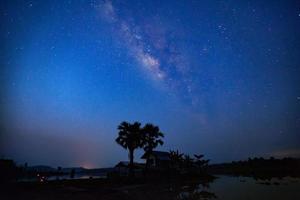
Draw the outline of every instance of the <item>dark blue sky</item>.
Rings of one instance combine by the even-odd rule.
[[[19,163],[58,165],[67,166],[103,167],[114,165],[118,160],[127,160],[127,153],[113,141],[117,135],[117,125],[124,120],[130,121],[151,122],[159,126],[166,136],[162,150],[178,149],[186,153],[203,153],[214,162],[228,161],[247,158],[251,156],[300,156],[300,1],[183,1],[166,0],[160,1],[70,1],[53,0],[45,1],[1,1],[1,23],[0,50],[1,77],[1,157],[13,158]]]

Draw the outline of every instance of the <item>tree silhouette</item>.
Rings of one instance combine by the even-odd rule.
[[[203,154],[198,154],[200,155],[194,154],[194,156],[197,160],[201,160],[204,156]]]
[[[193,164],[193,160],[190,156],[186,154],[185,156],[184,154],[184,160],[185,166],[187,169],[191,167]]]
[[[183,162],[183,155],[184,155],[183,153],[179,153],[179,151],[178,150],[174,151],[170,150],[169,154],[171,162],[173,167],[177,168],[181,168],[181,166]]]
[[[163,136],[165,135],[161,132],[160,131],[159,127],[149,123],[147,123],[143,128],[143,134],[142,143],[144,151],[149,155],[158,145],[163,145],[164,143],[161,138],[165,137]],[[148,164],[149,162],[147,157],[145,170],[146,172],[148,168]]]
[[[195,163],[199,169],[202,169],[203,167],[207,167],[210,160],[209,159],[207,160],[203,159],[204,155],[200,154],[199,155],[195,154],[194,155],[195,159]]]
[[[138,148],[142,148],[143,144],[143,136],[141,127],[141,123],[137,122],[135,122],[132,124],[129,123],[124,121],[118,126],[119,134],[118,132],[118,137],[116,138],[116,142],[125,149],[129,151],[129,157],[130,161],[129,168],[129,175],[132,176],[134,175],[134,168],[133,170],[134,164],[134,150]]]

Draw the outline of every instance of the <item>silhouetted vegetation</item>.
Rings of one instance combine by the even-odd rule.
[[[118,126],[119,134],[118,132],[118,136],[115,141],[125,149],[128,149],[129,153],[129,158],[130,162],[129,167],[130,172],[130,176],[133,176],[134,174],[134,169],[133,171],[134,163],[134,152],[137,148],[141,148],[143,147],[142,134],[141,123],[137,122],[131,124],[127,122],[123,122]]]
[[[16,180],[17,177],[20,172],[20,170],[15,164],[13,160],[5,159],[0,159],[0,182],[5,182],[9,181]]]
[[[194,158],[187,154],[181,153],[178,150],[174,151],[171,150],[169,154],[171,162],[170,163],[170,168],[171,168],[173,172],[181,174],[188,174],[196,176],[203,176],[208,175],[207,170],[206,171],[209,161],[202,158],[205,156],[201,154],[198,154],[200,155],[194,154]]]
[[[165,137],[163,136],[165,135],[161,132],[160,131],[159,127],[149,123],[143,127],[143,139],[142,137],[143,143],[143,148],[146,154],[151,154],[154,149],[159,145],[163,145],[164,143],[161,138]],[[148,158],[146,159],[145,172],[147,172],[149,163],[149,159]]]
[[[42,177],[53,174],[62,173],[67,169],[71,177],[75,172],[75,168],[63,168],[61,167],[53,168],[45,166],[39,166],[31,167],[26,164],[21,166],[16,166],[12,160],[1,160],[1,175],[6,175],[10,181],[3,185],[4,190],[0,194],[5,199],[32,199],[33,195],[37,198],[42,199],[46,196],[50,199],[150,199],[156,198],[165,199],[189,200],[196,199],[215,199],[220,194],[215,194],[210,188],[210,184],[217,178],[210,175],[207,172],[233,175],[252,176],[261,179],[267,179],[279,175],[291,175],[291,171],[295,170],[299,172],[299,163],[300,159],[287,158],[281,159],[269,158],[271,159],[258,158],[248,159],[247,161],[243,161],[214,165],[208,165],[209,161],[201,154],[194,154],[193,157],[187,154],[181,153],[177,150],[176,151],[164,152],[152,151],[164,156],[169,155],[169,166],[152,177],[146,179],[142,176],[137,176],[133,179],[126,176],[115,179],[108,178],[106,179],[93,179],[77,180],[79,179],[30,182],[15,182],[16,178],[27,173],[37,173]],[[258,185],[277,185],[281,184],[276,179],[271,181],[257,181]],[[245,182],[241,180],[241,185]],[[168,178],[167,174],[172,175]]]
[[[245,161],[209,165],[210,160],[205,158],[204,154],[194,154],[193,156],[174,150],[167,152],[154,150],[159,146],[164,144],[163,140],[164,134],[160,131],[159,127],[149,123],[142,127],[140,122],[129,123],[123,121],[118,127],[119,132],[116,142],[129,152],[129,161],[119,162],[115,168],[108,168],[104,170],[107,174],[107,178],[103,179],[91,178],[84,180],[77,180],[75,177],[78,171],[83,171],[89,175],[99,172],[100,169],[68,168],[59,167],[55,168],[43,165],[30,167],[26,162],[23,166],[18,166],[11,160],[0,159],[0,168],[1,182],[4,183],[4,187],[13,191],[17,190],[31,198],[29,191],[34,192],[42,190],[41,194],[46,196],[52,194],[54,199],[64,199],[66,194],[73,199],[73,193],[82,195],[77,199],[86,199],[98,197],[98,199],[106,198],[108,194],[110,199],[152,199],[154,198],[186,200],[199,199],[212,199],[217,198],[216,194],[208,190],[209,186],[216,178],[213,174],[222,174],[253,177],[259,179],[270,179],[273,177],[296,176],[300,176],[300,159],[289,158],[277,159],[272,157],[268,159],[260,158],[250,158]],[[145,152],[141,159],[146,159],[146,163],[134,163],[134,151],[139,148],[144,150]],[[47,176],[62,175],[64,174],[73,180],[59,180],[47,181]],[[16,180],[24,177],[35,177],[36,181],[32,183],[18,182]],[[279,185],[278,180],[268,181],[257,181],[258,184],[271,185]],[[11,197],[22,198],[16,193],[4,192],[4,197]],[[121,169],[129,169],[129,174],[121,175]],[[133,178],[135,170],[138,174]],[[239,180],[242,184],[246,181]],[[99,186],[101,186],[101,192],[99,192]],[[141,172],[145,172],[143,177]]]
[[[130,176],[134,176],[134,151],[138,148],[143,148],[145,152],[149,153],[153,151],[158,145],[163,145],[163,142],[161,138],[165,137],[164,136],[162,132],[160,132],[159,127],[149,123],[144,126],[142,129],[141,124],[142,123],[136,122],[132,124],[131,124],[127,122],[122,122],[118,127],[119,132],[116,141],[121,146],[129,151],[129,158],[130,162],[129,167],[129,172]]]
[[[144,172],[148,172],[148,170],[150,163],[150,157],[151,159],[151,171],[161,174],[158,176],[183,175],[191,174],[196,175],[201,175],[205,174],[205,170],[208,164],[209,160],[203,160],[204,155],[194,155],[194,158],[193,158],[186,154],[182,154],[177,151],[164,152],[152,151],[159,145],[163,145],[164,143],[162,139],[164,135],[160,130],[158,126],[148,123],[143,127],[141,127],[141,123],[137,122],[131,123],[126,122],[122,122],[118,127],[119,132],[117,137],[115,141],[125,149],[129,151],[129,175],[133,177],[135,166],[139,166],[139,164],[134,164],[134,151],[139,148],[142,148],[145,152],[142,158],[146,160],[146,163],[144,168]],[[117,177],[113,172],[110,173],[110,177]],[[121,171],[119,167],[127,167],[125,166],[119,166],[117,171]]]

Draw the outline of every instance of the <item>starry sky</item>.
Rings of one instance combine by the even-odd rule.
[[[157,124],[165,135],[165,143],[159,150],[177,149],[188,154],[202,153],[214,163],[243,159],[255,156],[300,156],[300,2],[290,0],[274,1],[262,0],[240,1],[164,0],[160,1],[136,0],[125,1],[117,0],[64,0],[27,1],[3,0],[0,4],[0,44],[0,89],[1,93],[0,106],[1,116],[0,154],[1,158],[13,158],[17,163],[40,164],[60,166],[109,167],[121,160],[128,160],[127,152],[114,142],[117,135],[117,125],[122,121],[149,123]],[[137,151],[136,156],[137,160],[142,151]]]

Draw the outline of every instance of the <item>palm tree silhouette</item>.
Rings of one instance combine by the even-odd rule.
[[[198,154],[194,154],[195,159],[195,163],[197,167],[198,167],[200,171],[204,169],[203,168],[207,167],[210,160],[209,159],[207,160],[203,159],[204,155],[202,154],[196,155]]]
[[[138,148],[142,148],[143,144],[143,138],[141,126],[141,123],[137,122],[135,122],[132,124],[129,123],[124,121],[118,126],[118,130],[119,130],[118,136],[115,141],[121,146],[125,149],[128,149],[129,153],[130,164],[129,165],[129,174],[130,176],[134,176],[134,168],[133,170],[134,164],[134,150]]]
[[[164,143],[161,138],[165,137],[163,136],[165,135],[161,132],[160,131],[159,127],[149,123],[147,123],[143,128],[143,139],[142,137],[143,147],[144,151],[149,155],[158,145],[163,145]],[[148,164],[149,162],[147,157],[145,170],[146,172],[148,168]]]

